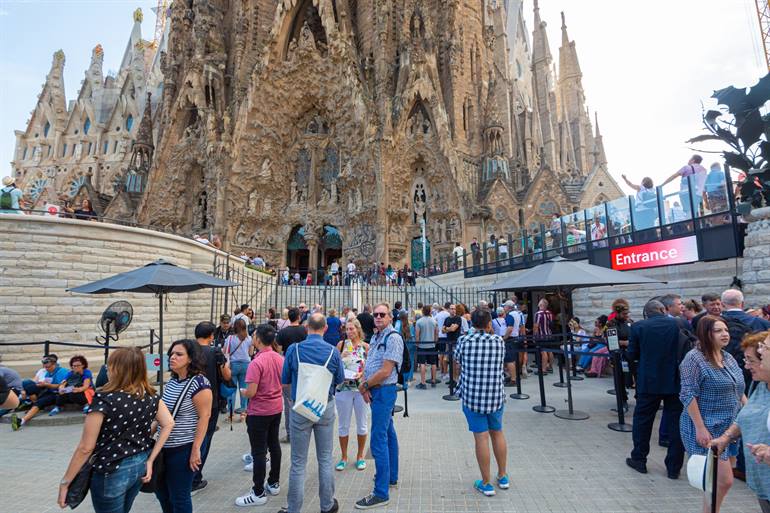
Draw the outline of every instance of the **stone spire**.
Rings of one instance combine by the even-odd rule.
[[[532,69],[533,91],[537,108],[540,118],[540,130],[542,137],[543,155],[544,163],[552,167],[557,166],[558,156],[556,149],[556,135],[555,130],[557,111],[553,92],[554,78],[551,71],[552,59],[546,31],[546,23],[540,17],[538,0],[534,0],[534,20],[535,24],[533,36]]]
[[[99,43],[92,51],[92,55],[90,65],[86,73],[86,80],[90,85],[93,90],[100,88],[104,84],[103,67],[104,54],[102,46]]]
[[[153,141],[152,118],[152,108],[151,99],[152,93],[148,92],[143,116],[136,135],[136,139],[132,146],[132,154],[130,163],[128,169],[128,173],[144,175],[146,177],[149,172],[152,161],[154,146]]]
[[[598,120],[598,113],[595,113],[595,125],[594,148],[593,154],[594,156],[594,168],[600,168],[607,169],[607,164],[608,164],[603,143],[603,138],[600,131]]]

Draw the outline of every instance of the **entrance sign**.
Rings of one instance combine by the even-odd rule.
[[[680,238],[615,249],[611,250],[611,268],[617,270],[628,270],[648,268],[694,262],[699,260],[696,235]]]

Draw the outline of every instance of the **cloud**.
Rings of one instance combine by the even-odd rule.
[[[6,9],[0,7],[0,16],[9,16],[9,11],[5,10]]]

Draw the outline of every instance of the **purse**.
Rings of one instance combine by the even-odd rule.
[[[79,506],[85,498],[89,491],[93,468],[97,453],[94,453],[83,465],[69,485],[65,501],[66,505],[73,509]]]
[[[162,451],[162,449],[158,454],[153,462],[151,479],[146,483],[142,483],[139,491],[146,493],[155,493],[159,488],[161,482],[162,484],[165,473],[165,463]],[[186,395],[193,381],[191,377],[178,397],[174,405],[172,412],[172,419],[175,419],[181,404],[182,400]],[[153,451],[157,439],[154,439],[150,450]]]

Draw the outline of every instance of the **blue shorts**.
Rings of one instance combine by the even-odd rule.
[[[483,414],[472,411],[463,406],[463,412],[466,417],[470,431],[474,433],[481,433],[489,431],[502,431],[502,422],[504,409],[504,405],[494,412],[489,414]]]

